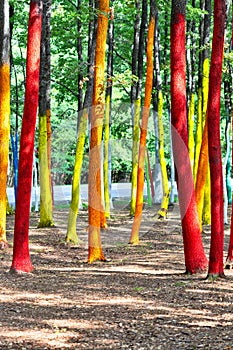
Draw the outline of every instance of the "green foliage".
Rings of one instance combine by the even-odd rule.
[[[52,141],[52,156],[54,176],[61,182],[70,182],[72,177],[76,142],[78,82],[78,73],[84,76],[83,93],[85,93],[88,63],[88,31],[89,21],[97,17],[97,12],[89,8],[89,1],[85,0],[81,2],[81,6],[78,11],[76,1],[62,0],[53,0],[52,5],[51,32],[51,53],[52,75],[51,98],[51,118],[53,134]],[[131,74],[135,14],[137,14],[134,0],[121,1],[114,0],[114,77],[105,77],[112,80],[113,88],[113,106],[111,126],[112,139],[111,143],[112,155],[112,171],[119,173],[131,173],[132,123],[131,118],[130,95],[131,85],[137,82],[137,77]],[[18,115],[20,128],[23,113],[27,34],[27,28],[29,5],[29,1],[19,0],[10,0],[10,4],[14,7],[14,13],[10,20],[13,27],[12,36],[11,100],[11,127],[13,132],[15,128],[16,115]],[[169,169],[171,160],[170,153],[170,135],[169,118],[165,110],[170,102],[170,31],[169,27],[171,7],[171,1],[163,0],[158,0],[158,21],[160,37],[159,47],[160,55],[160,66],[162,81],[162,88],[166,103],[164,103],[165,154]],[[204,16],[205,12],[199,9],[199,3],[194,8],[191,1],[187,1],[187,20],[196,22],[196,29],[188,33],[193,41],[191,47],[195,52],[195,62],[193,75],[198,82],[198,65],[199,53],[205,49],[204,44],[199,48],[199,40],[200,34],[199,27],[200,21]],[[231,38],[231,30],[227,30],[224,65],[223,71],[225,80],[231,81],[231,69],[233,58],[230,46]],[[155,144],[155,132],[151,117],[148,133],[147,142],[152,168],[154,164]],[[225,95],[222,91],[221,122],[223,153],[225,149]],[[84,159],[83,174],[88,173],[88,134]],[[77,42],[78,37],[82,39],[83,53],[83,59],[78,61]],[[81,30],[78,32],[77,21],[81,22]],[[211,41],[207,48],[211,51]],[[143,90],[145,81],[145,73],[143,79]],[[230,28],[231,20],[227,24]]]

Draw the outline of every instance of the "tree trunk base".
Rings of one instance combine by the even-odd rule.
[[[33,268],[31,271],[26,271],[18,270],[14,268],[11,268],[9,271],[10,274],[17,275],[32,275]]]
[[[102,250],[102,248],[96,247],[89,247],[88,262],[90,264],[94,262],[95,261],[100,261],[105,262],[107,261]]]
[[[53,221],[53,220],[48,219],[48,220],[41,222],[40,221],[37,227],[40,228],[52,227],[56,227]]]
[[[212,273],[208,273],[207,277],[205,278],[210,281],[214,281],[220,278],[226,279],[226,275],[225,277],[224,273],[218,273],[214,274]]]

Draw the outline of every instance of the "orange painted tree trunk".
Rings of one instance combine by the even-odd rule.
[[[208,106],[208,134],[209,156],[210,167],[211,189],[211,239],[208,277],[214,277],[224,275],[223,257],[224,233],[223,196],[223,186],[222,163],[220,137],[220,99],[221,89],[222,67],[223,57],[224,35],[226,8],[226,1],[222,0],[214,0],[214,28],[212,44],[212,52],[210,68]]]
[[[29,239],[28,241],[29,231],[30,203],[32,176],[33,155],[34,145],[34,138],[38,103],[39,83],[40,55],[41,28],[42,24],[42,0],[31,0],[30,4],[30,8],[28,28],[27,58],[26,63],[26,80],[25,99],[21,135],[19,161],[18,184],[15,219],[14,236],[13,261],[12,262],[11,271],[18,272],[31,272],[33,268],[30,258],[29,249]]]
[[[89,160],[88,195],[89,232],[88,239],[88,262],[91,263],[96,260],[105,261],[105,258],[102,250],[100,233],[101,221],[104,215],[102,202],[101,187],[101,153],[102,131],[104,112],[105,99],[104,94],[104,78],[105,60],[106,44],[108,24],[109,0],[99,0],[98,24],[97,28],[96,49],[93,95],[92,101],[93,105],[91,119],[90,152]]]
[[[139,244],[139,233],[142,215],[143,203],[144,179],[144,165],[145,161],[146,141],[148,122],[149,117],[151,100],[153,83],[153,57],[154,35],[155,29],[156,7],[155,0],[151,0],[150,5],[150,19],[148,31],[147,44],[147,57],[146,80],[145,92],[144,105],[142,115],[141,129],[139,149],[138,163],[137,184],[136,209],[129,243],[134,244]]]
[[[192,274],[200,270],[204,270],[207,266],[207,261],[202,242],[196,205],[193,180],[188,148],[187,112],[186,109],[186,69],[185,32],[186,10],[186,0],[172,0],[171,29],[171,110],[172,132],[172,140],[177,178],[178,193],[182,225],[184,249],[186,272]]]
[[[8,0],[2,0],[0,4],[0,247],[3,248],[7,246],[6,231],[6,222],[7,202],[6,193],[7,181],[8,159],[9,140],[10,124],[10,68],[9,51],[10,47],[9,42],[10,42],[9,17],[9,5]]]

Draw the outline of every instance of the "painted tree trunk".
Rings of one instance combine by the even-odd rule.
[[[40,114],[39,117],[39,158],[40,180],[40,219],[38,227],[54,227],[53,216],[53,209],[51,185],[50,178],[50,174],[49,172],[50,168],[48,163],[47,134],[47,118],[46,114],[44,115]]]
[[[80,113],[78,130],[78,134],[76,146],[75,162],[74,167],[73,177],[72,184],[71,202],[69,212],[66,239],[67,242],[77,245],[79,242],[79,240],[76,229],[77,217],[79,208],[80,192],[80,182],[83,159],[85,140],[88,118],[89,113],[91,109],[90,108],[93,90],[93,78],[94,62],[96,43],[96,28],[97,20],[89,21],[88,46],[88,59],[89,57],[87,74],[88,78],[87,86],[84,99],[84,109],[78,113]],[[93,0],[89,0],[89,5],[90,11],[94,11],[95,7]]]
[[[210,69],[209,84],[208,109],[208,134],[209,154],[211,185],[211,239],[208,276],[220,276],[224,275],[223,264],[224,225],[223,220],[223,186],[222,165],[220,136],[220,98],[221,86],[222,70],[223,52],[226,2],[222,0],[214,0],[214,27],[212,45],[212,53]]]
[[[154,133],[155,135],[155,158],[154,177],[154,184],[155,192],[154,203],[158,203],[161,204],[163,196],[162,179],[161,168],[159,156],[159,150],[158,131],[158,116],[156,110],[157,102],[156,98],[155,91],[152,93],[153,111]]]
[[[105,210],[105,214],[106,218],[110,218],[111,202],[111,158],[110,135],[111,131],[110,127],[111,121],[112,97],[112,87],[113,65],[113,60],[114,38],[114,19],[115,18],[111,17],[108,33],[108,47],[107,70],[107,78],[106,101],[106,107],[104,127],[104,170],[103,168],[104,174],[104,190]]]
[[[210,174],[209,169],[208,148],[206,148],[208,141],[208,135],[207,131],[203,136],[204,129],[206,122],[206,115],[208,99],[209,75],[209,52],[210,28],[211,6],[211,0],[205,0],[201,6],[201,8],[204,8],[206,12],[204,16],[204,20],[201,31],[202,35],[201,42],[204,48],[200,54],[201,59],[199,65],[200,69],[199,76],[199,82],[200,92],[199,96],[198,105],[198,120],[196,138],[195,167],[194,173],[195,181],[195,185],[197,181],[199,182],[198,187],[196,184],[196,194],[198,197],[197,203],[200,222],[206,224],[210,224],[211,221],[210,216]],[[204,180],[203,173],[205,177],[205,185],[200,185],[200,179]],[[200,165],[208,169],[202,173],[202,169],[198,169]],[[208,164],[204,164],[205,161]]]
[[[139,130],[140,108],[140,100],[139,103],[139,109],[137,108],[138,104],[136,101],[137,93],[137,86],[136,82],[133,82],[131,88],[131,110],[133,130],[132,154],[131,189],[131,201],[130,214],[133,215],[135,214],[136,201],[137,181],[138,154]],[[140,1],[136,0],[135,3],[136,13],[134,25],[134,40],[132,54],[132,75],[136,76],[138,71],[138,59],[139,43],[140,21]]]
[[[195,94],[193,93],[191,93],[189,104],[188,113],[188,147],[190,158],[192,172],[193,172],[194,160],[194,151],[195,147],[194,134],[194,122],[195,104]]]
[[[98,25],[97,30],[94,80],[93,97],[92,101],[93,105],[91,119],[91,125],[89,166],[88,189],[89,194],[88,199],[89,228],[88,243],[88,262],[91,263],[96,260],[105,261],[101,243],[100,231],[101,221],[101,212],[103,213],[101,190],[101,153],[102,131],[104,112],[104,79],[105,57],[108,24],[109,0],[100,0],[99,2]]]
[[[194,125],[195,103],[195,59],[196,59],[193,47],[195,46],[195,39],[192,33],[196,32],[195,23],[195,19],[193,18],[187,22],[187,55],[186,53],[187,61],[187,76],[188,80],[187,87],[187,93],[188,115],[188,147],[190,158],[191,168],[193,172],[194,160],[194,151],[195,147],[194,134]],[[192,0],[192,6],[195,7],[195,5]]]
[[[147,150],[147,155],[148,165],[148,169],[150,184],[150,191],[152,199],[152,204],[155,204],[155,192],[153,178],[150,162],[150,159],[148,149]]]
[[[161,218],[165,218],[167,214],[168,207],[170,194],[166,165],[166,162],[164,148],[164,130],[162,117],[163,113],[163,101],[162,90],[159,90],[158,95],[158,125],[159,147],[159,156],[161,169],[162,177],[163,193],[163,197],[160,209],[158,212],[159,217]]]
[[[171,102],[172,140],[177,177],[177,181],[179,201],[182,225],[184,249],[186,272],[192,274],[200,270],[204,270],[207,265],[207,259],[205,255],[201,237],[196,205],[193,180],[188,149],[187,113],[186,108],[186,68],[185,45],[185,24],[186,0],[172,0],[171,30]]]
[[[208,123],[206,119],[206,123],[205,125],[202,139],[202,143],[200,151],[198,170],[196,180],[195,192],[197,205],[198,215],[200,224],[200,228],[202,232],[202,217],[204,201],[205,187],[207,175],[209,161],[208,152]]]
[[[39,157],[40,179],[40,216],[39,227],[50,227],[54,226],[53,217],[53,204],[52,195],[50,157],[50,140],[51,134],[49,120],[50,122],[50,27],[51,5],[51,0],[46,0],[43,7],[42,24],[41,50],[40,69],[40,78],[39,101]]]
[[[212,12],[211,5],[211,0],[205,0],[205,11],[206,11],[204,19],[204,46],[205,48],[203,52],[203,72],[202,85],[203,105],[202,110],[203,116],[202,121],[204,126],[206,122],[206,115],[208,100],[208,96],[209,74],[209,48],[208,50],[210,39],[210,35],[211,13]],[[203,212],[202,216],[203,224],[207,225],[211,224],[211,204],[210,183],[210,179],[209,160],[208,162],[208,166],[206,180],[204,198]]]
[[[146,150],[145,157],[145,173],[146,177],[147,193],[147,201],[148,207],[151,207],[152,205],[152,199],[151,188],[149,169],[149,159],[148,150]]]
[[[203,117],[202,108],[202,79],[203,57],[204,35],[204,17],[203,15],[200,19],[199,26],[199,49],[198,70],[198,83],[197,96],[198,98],[197,107],[196,128],[195,139],[194,164],[193,169],[194,184],[196,184],[196,179],[198,168],[200,151],[201,147],[202,140],[203,124],[203,120],[202,115]],[[203,11],[205,10],[205,0],[200,0],[200,10]]]
[[[155,31],[154,50],[154,62],[155,60],[154,68],[155,72],[154,83],[154,88],[156,91],[156,96],[154,96],[154,101],[153,105],[156,113],[157,113],[158,127],[158,140],[159,150],[158,148],[161,171],[162,178],[163,196],[161,206],[158,212],[159,217],[162,218],[166,217],[169,201],[169,196],[170,192],[169,189],[167,172],[165,155],[164,148],[164,137],[163,114],[163,103],[162,82],[160,70],[160,58],[159,41],[159,37],[158,18],[156,21]]]
[[[30,201],[32,181],[32,168],[33,162],[34,140],[39,90],[40,49],[42,18],[42,0],[31,0],[29,17],[28,30],[27,58],[26,65],[26,84],[24,110],[21,135],[19,162],[18,188],[15,219],[14,236],[13,259],[11,269],[11,271],[20,272],[31,272],[33,268],[30,258],[29,249],[29,228],[30,206]]]
[[[79,206],[80,190],[80,178],[81,174],[83,157],[86,134],[88,115],[88,110],[84,109],[81,116],[79,126],[77,142],[76,148],[75,161],[73,176],[72,185],[72,194],[70,207],[68,221],[67,233],[66,237],[66,241],[72,243],[76,245],[79,243],[78,236],[76,232],[76,225]]]
[[[133,216],[135,213],[136,207],[137,187],[137,183],[138,163],[138,155],[139,145],[140,129],[139,125],[140,121],[141,103],[141,99],[137,99],[134,103],[134,116],[133,131],[133,135],[132,156],[132,173],[131,178],[132,176],[131,185],[131,205],[130,214]]]
[[[8,160],[9,141],[10,135],[10,67],[9,52],[10,48],[9,15],[9,5],[8,0],[2,0],[0,6],[0,248],[4,248],[7,244],[6,231],[6,217],[7,205],[6,194],[7,182]]]
[[[198,93],[197,112],[196,125],[195,142],[194,161],[193,170],[194,184],[196,184],[196,181],[198,169],[199,159],[201,147],[202,139],[202,131],[203,133],[202,124],[202,89],[200,86],[198,89]]]
[[[139,42],[134,44],[138,45],[137,49],[138,57],[136,57],[137,63],[137,75],[138,79],[137,84],[134,100],[132,102],[134,105],[133,112],[134,110],[133,121],[133,134],[132,157],[132,176],[131,199],[131,205],[130,214],[134,215],[136,210],[137,192],[138,185],[137,183],[138,165],[139,143],[140,132],[139,127],[141,111],[141,98],[142,86],[144,54],[145,39],[144,37],[146,28],[147,20],[147,9],[148,1],[146,0],[142,0],[141,21],[140,30],[138,36]],[[137,1],[137,9],[140,8]],[[134,60],[135,55],[131,58]]]
[[[14,190],[15,204],[16,202],[17,196],[18,178],[18,132],[16,129],[15,136],[12,133],[10,136],[11,140],[11,144],[13,156],[13,176]]]
[[[146,146],[146,140],[151,101],[153,82],[153,50],[154,42],[155,20],[156,5],[154,0],[151,0],[150,5],[150,20],[148,29],[147,46],[147,53],[146,76],[145,95],[144,102],[144,106],[142,116],[139,151],[138,162],[137,185],[136,209],[129,243],[134,244],[139,244],[139,232],[141,223],[143,204],[144,180],[144,169]]]
[[[110,94],[107,94],[106,99],[106,111],[105,116],[104,137],[104,162],[103,166],[104,178],[104,191],[105,211],[105,216],[106,218],[110,218],[111,201],[110,200],[110,191],[109,174],[110,148],[110,125],[111,105],[111,98]]]

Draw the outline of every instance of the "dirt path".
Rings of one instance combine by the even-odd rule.
[[[8,273],[11,263],[12,248],[0,252],[0,275],[1,280],[0,297],[0,349],[88,349],[110,349],[163,350],[198,349],[225,350],[233,349],[233,270],[226,270],[227,278],[212,282],[205,280],[206,274],[191,276],[184,275],[183,249],[177,206],[164,222],[155,219],[156,208],[144,211],[141,235],[141,245],[136,247],[127,245],[132,222],[127,211],[116,212],[109,224],[109,229],[102,234],[103,247],[110,261],[106,263],[96,263],[89,265],[85,263],[87,256],[87,217],[85,212],[81,212],[77,224],[79,236],[83,243],[79,248],[68,247],[64,243],[68,210],[64,209],[56,210],[55,215],[56,229],[36,229],[38,215],[34,214],[31,221],[30,234],[31,257],[35,270],[32,274],[17,276]],[[8,239],[12,242],[13,217],[8,217]],[[209,242],[209,228],[206,228],[204,239],[207,253]],[[226,247],[229,236],[229,227],[226,231]]]

